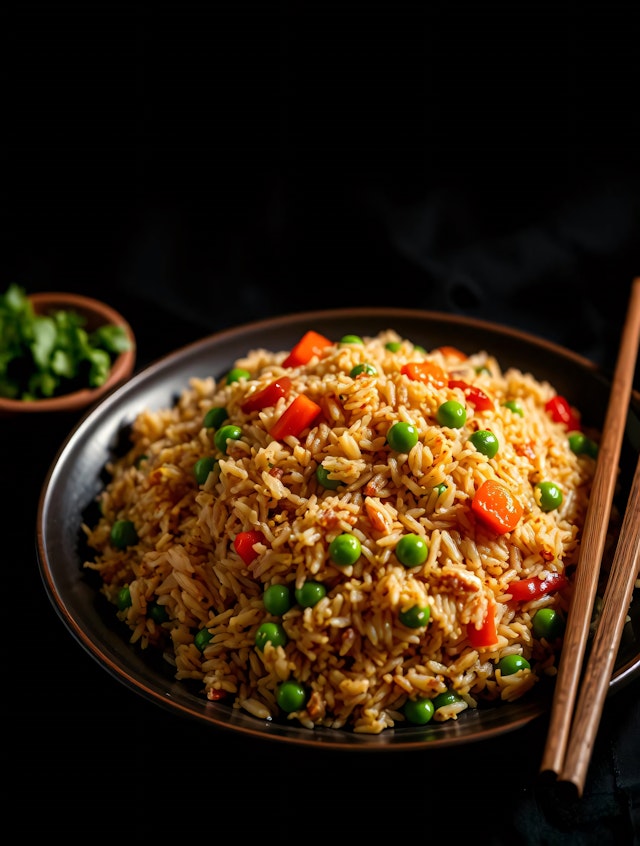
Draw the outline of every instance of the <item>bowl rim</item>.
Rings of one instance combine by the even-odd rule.
[[[28,294],[27,298],[36,310],[40,308],[74,310],[88,315],[93,313],[100,318],[98,325],[113,324],[122,327],[127,333],[130,343],[129,349],[122,352],[114,359],[107,380],[101,385],[95,388],[84,388],[72,392],[35,400],[23,400],[0,397],[0,415],[28,413],[41,413],[61,411],[75,411],[86,408],[101,399],[131,376],[134,370],[137,350],[135,334],[127,319],[114,308],[104,301],[84,295],[70,292],[54,291]]]
[[[546,350],[562,364],[573,364],[585,375],[590,386],[609,390],[611,380],[596,363],[554,342],[519,329],[484,320],[435,311],[392,308],[363,307],[298,312],[269,317],[221,329],[176,349],[152,362],[98,406],[87,413],[62,444],[42,486],[37,514],[36,543],[38,563],[45,590],[56,612],[77,643],[111,676],[127,689],[172,714],[201,724],[251,737],[305,747],[359,751],[433,749],[484,741],[521,728],[531,721],[544,717],[550,702],[544,689],[533,700],[506,704],[500,710],[468,713],[464,723],[444,724],[434,733],[433,726],[403,727],[402,732],[357,735],[342,729],[317,728],[312,731],[292,724],[266,723],[248,714],[217,703],[209,703],[194,694],[184,683],[166,677],[146,656],[140,655],[121,633],[102,618],[91,586],[69,567],[78,554],[64,555],[58,541],[52,544],[52,532],[60,532],[65,521],[75,519],[61,512],[59,493],[79,477],[91,487],[94,470],[78,473],[79,458],[98,463],[99,450],[107,459],[118,446],[119,435],[141,409],[161,407],[176,399],[192,374],[212,373],[222,348],[224,362],[219,372],[234,358],[234,348],[247,353],[247,335],[270,344],[274,333],[288,334],[302,323],[321,329],[324,319],[343,321],[353,329],[353,320],[380,320],[389,325],[419,320],[445,331],[453,324],[459,329],[478,329],[498,342],[516,339],[528,354]],[[633,656],[616,668],[609,685],[609,696],[622,689],[640,672],[640,654],[633,646]],[[77,526],[70,525],[70,537],[60,543],[75,543]],[[92,498],[80,496],[76,504],[86,504]]]

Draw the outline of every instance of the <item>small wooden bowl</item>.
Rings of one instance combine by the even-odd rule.
[[[33,400],[19,400],[0,397],[0,416],[11,416],[25,414],[37,414],[55,412],[76,412],[94,405],[114,388],[128,379],[133,374],[136,358],[136,343],[133,331],[127,320],[119,313],[106,303],[92,298],[72,293],[60,292],[43,292],[29,295],[28,297],[36,313],[42,315],[58,310],[75,311],[86,319],[85,329],[90,332],[105,324],[111,324],[123,327],[127,333],[131,343],[130,348],[117,356],[112,365],[108,379],[99,387],[82,389],[48,398]]]

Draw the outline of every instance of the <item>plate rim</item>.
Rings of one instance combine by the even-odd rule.
[[[363,306],[340,309],[323,309],[277,315],[239,324],[210,333],[163,355],[150,362],[85,413],[62,442],[45,476],[38,500],[36,523],[36,552],[40,574],[47,594],[58,616],[76,641],[106,672],[131,691],[175,714],[228,731],[237,731],[248,736],[305,746],[356,750],[385,749],[440,748],[483,741],[517,730],[548,712],[548,699],[517,702],[517,711],[523,713],[507,723],[483,728],[477,735],[450,731],[438,737],[429,726],[411,728],[402,726],[403,739],[391,728],[378,735],[357,734],[345,729],[316,728],[312,730],[299,726],[263,721],[242,712],[237,713],[235,721],[213,712],[204,714],[176,699],[171,692],[172,688],[184,689],[183,683],[167,678],[167,690],[155,689],[142,682],[91,638],[71,611],[58,583],[48,555],[46,523],[51,487],[76,439],[106,416],[109,429],[121,429],[125,422],[111,419],[113,412],[142,386],[147,385],[173,367],[184,370],[189,362],[211,351],[215,352],[231,339],[237,341],[248,335],[256,336],[262,331],[276,332],[325,321],[384,318],[392,329],[395,321],[435,322],[459,328],[468,327],[486,334],[514,340],[527,347],[544,349],[551,355],[570,360],[593,378],[609,384],[607,374],[593,361],[547,338],[519,329],[482,319],[445,312],[399,307],[384,308]],[[617,670],[609,684],[608,696],[620,690],[638,674],[640,655]],[[147,406],[141,398],[135,414]],[[197,700],[198,706],[207,706],[206,700]],[[502,713],[509,705],[500,705]],[[83,581],[80,568],[77,577]],[[255,344],[244,351],[257,348]]]

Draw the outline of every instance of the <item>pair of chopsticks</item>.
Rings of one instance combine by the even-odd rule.
[[[584,673],[582,668],[613,498],[628,407],[631,398],[640,332],[640,277],[633,282],[604,423],[590,498],[586,515],[572,598],[569,610],[554,692],[545,748],[540,773],[555,773],[559,781],[573,784],[581,797],[597,731],[640,564],[640,456],[637,464],[604,596],[602,609]],[[581,673],[582,683],[576,705],[576,696]]]

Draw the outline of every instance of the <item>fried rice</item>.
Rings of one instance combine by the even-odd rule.
[[[160,650],[176,679],[194,686],[201,696],[245,711],[262,720],[292,720],[309,728],[324,726],[374,734],[415,721],[458,719],[463,711],[515,700],[555,673],[562,642],[561,629],[541,632],[533,623],[540,608],[552,609],[561,623],[566,614],[595,465],[595,449],[576,452],[567,430],[581,425],[575,408],[568,423],[549,412],[557,395],[552,385],[512,367],[506,369],[486,350],[467,355],[447,346],[427,351],[390,329],[370,337],[322,341],[298,361],[289,351],[251,350],[222,376],[191,380],[172,407],[142,411],[132,423],[128,451],[107,464],[108,480],[99,496],[100,518],[83,526],[91,552],[83,566],[97,574],[101,590],[139,648]],[[483,511],[479,493],[488,479],[504,493],[513,510],[508,523],[494,500]],[[396,422],[407,423],[415,441],[400,442],[389,433]],[[297,416],[290,410],[299,396],[307,413]],[[342,542],[351,552],[347,561],[334,551]],[[545,485],[556,493],[552,502],[542,493]],[[599,435],[591,431],[586,442],[595,447]]]

